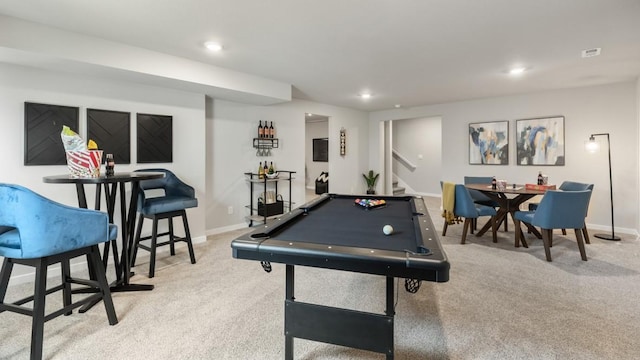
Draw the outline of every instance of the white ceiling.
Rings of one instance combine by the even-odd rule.
[[[293,97],[368,111],[391,109],[397,103],[405,107],[564,88],[635,80],[640,74],[640,0],[282,0],[266,1],[252,0],[108,1],[86,0],[0,0],[0,14],[27,20],[272,79],[293,85]],[[220,54],[207,53],[201,45],[208,40],[219,40],[226,49]],[[516,79],[505,73],[513,65],[525,66],[530,70]],[[582,60],[581,49],[602,47],[602,55]],[[359,98],[357,93],[368,90],[374,95],[367,102]]]

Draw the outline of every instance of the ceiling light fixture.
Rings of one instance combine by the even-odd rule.
[[[361,93],[360,96],[362,99],[367,99],[371,98],[372,95],[369,93]]]
[[[204,45],[208,50],[213,51],[221,51],[223,47],[222,46],[221,44],[217,42],[209,41],[210,42],[206,42]]]
[[[515,67],[517,68],[512,68],[509,72],[510,75],[520,75],[526,71],[526,68],[522,67]]]
[[[396,108],[400,108],[401,106],[401,104],[397,104],[393,106]]]

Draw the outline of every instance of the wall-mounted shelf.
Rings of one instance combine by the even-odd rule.
[[[257,149],[256,156],[271,156],[271,149],[279,147],[279,143],[277,138],[253,138],[253,147]]]
[[[279,142],[277,138],[254,138],[253,141],[253,147],[257,149],[269,149],[278,148]]]

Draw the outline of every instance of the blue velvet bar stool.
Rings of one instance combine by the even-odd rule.
[[[0,272],[0,312],[9,311],[32,317],[31,359],[41,359],[43,354],[44,323],[63,314],[69,316],[74,308],[102,299],[110,325],[114,325],[118,322],[104,268],[100,256],[98,245],[117,238],[117,226],[109,224],[108,214],[98,211],[71,207],[54,202],[22,186],[0,183],[0,256],[4,257],[2,268]],[[34,295],[11,303],[4,303],[14,263],[35,267],[35,278]],[[70,259],[85,255],[88,263],[89,271],[93,276],[91,280],[80,279],[70,276]],[[47,290],[47,266],[60,263],[63,283]],[[45,315],[45,304],[46,296],[62,290],[63,308]],[[90,288],[93,294],[73,303],[71,284],[78,284]],[[33,301],[31,308],[22,305]]]
[[[136,172],[161,172],[165,174],[164,178],[140,181],[140,192],[138,202],[139,217],[136,232],[132,256],[132,266],[135,265],[138,247],[150,252],[149,277],[154,277],[155,271],[156,250],[158,246],[170,245],[170,255],[175,255],[175,242],[186,241],[192,265],[196,262],[185,209],[197,207],[198,203],[194,188],[184,183],[173,173],[166,169],[143,169]],[[173,217],[181,217],[184,227],[185,237],[174,236]],[[141,237],[142,226],[145,218],[153,220],[152,235]],[[158,220],[168,219],[168,232],[158,233]],[[148,197],[154,190],[164,192],[161,196]],[[168,236],[168,241],[158,242],[158,237]],[[149,246],[142,244],[143,240],[152,240]]]

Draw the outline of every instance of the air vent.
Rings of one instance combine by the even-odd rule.
[[[582,58],[587,58],[596,56],[600,55],[601,51],[601,48],[590,48],[592,49],[588,49],[582,50]]]

